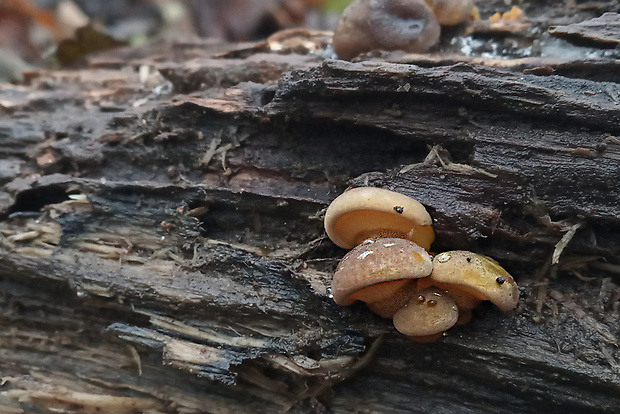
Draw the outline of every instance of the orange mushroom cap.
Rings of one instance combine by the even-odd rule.
[[[432,219],[422,204],[415,200],[402,194],[383,189],[371,187],[358,187],[345,192],[335,199],[327,209],[324,221],[326,231],[331,240],[340,247],[350,249],[369,238],[378,237],[395,237],[408,239],[428,250],[435,237],[432,227]]]
[[[432,260],[426,251],[416,244],[408,240],[397,238],[368,239],[363,243],[347,253],[339,264],[333,278],[332,293],[336,303],[343,306],[353,304],[357,299],[369,303],[389,300],[405,283],[393,283],[399,281],[421,278],[429,275],[432,270]]]
[[[423,0],[354,0],[345,10],[340,19],[333,38],[333,45],[336,52],[341,59],[350,60],[360,54],[373,50],[401,50],[413,53],[424,53],[439,40],[440,32],[440,27],[435,16]]]
[[[519,295],[518,287],[511,275],[491,258],[467,251],[449,251],[436,255],[433,260],[433,270],[429,279],[436,286],[446,290],[454,297],[462,296],[462,301],[480,300],[490,300],[503,311],[512,310],[517,304]],[[473,308],[473,306],[463,306],[465,310]]]
[[[450,26],[459,24],[471,19],[474,6],[473,0],[424,0],[428,6],[433,12],[441,25]]]

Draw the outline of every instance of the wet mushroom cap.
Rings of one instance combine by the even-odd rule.
[[[448,291],[454,296],[461,292],[479,300],[490,300],[503,311],[510,311],[517,305],[519,293],[517,285],[510,274],[492,259],[481,255],[466,251],[451,251],[437,254],[433,260],[433,270],[430,279],[434,285]]]
[[[440,24],[446,26],[453,26],[462,23],[471,18],[474,7],[474,3],[473,0],[425,0],[428,7],[432,10]]]
[[[479,305],[482,300],[477,297],[470,294],[462,290],[453,289],[449,292],[451,296],[455,301],[460,312],[461,311],[468,311],[473,309]],[[436,281],[429,276],[418,281],[418,289],[420,290],[428,288],[437,285]]]
[[[459,312],[455,302],[448,293],[441,289],[437,288],[429,288],[418,292],[408,303],[394,314],[393,320],[395,328],[400,332],[406,335],[414,337],[420,337],[434,335],[445,331],[455,325],[458,319]]]
[[[360,54],[374,50],[401,50],[412,53],[424,53],[439,40],[440,27],[435,16],[423,0],[355,0],[345,10],[334,33],[333,42],[334,50],[341,59],[350,60]]]
[[[413,242],[398,238],[369,239],[346,254],[339,264],[333,278],[332,289],[333,298],[336,303],[343,306],[350,305],[358,299],[368,303],[389,300],[390,296],[402,288],[403,282],[395,283],[391,282],[421,278],[429,275],[432,270],[432,260],[425,250]]]
[[[432,228],[432,219],[422,204],[415,200],[402,194],[383,189],[371,187],[358,187],[345,192],[336,198],[327,209],[324,221],[325,229],[331,240],[340,247],[351,249],[368,238],[379,237],[394,237],[410,239],[427,250],[434,240],[434,232]]]

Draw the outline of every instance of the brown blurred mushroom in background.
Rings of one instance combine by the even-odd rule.
[[[215,0],[211,1],[195,0],[189,0],[188,5],[192,13],[194,24],[199,35],[206,37],[213,37],[235,41],[244,41],[265,37],[278,30],[303,25],[305,19],[306,3],[301,0]]]
[[[78,63],[83,55],[101,50],[102,39],[108,38],[120,41],[106,43],[136,45],[158,39],[183,36],[195,36],[212,37],[227,41],[262,40],[274,32],[284,29],[309,26],[324,29],[336,26],[323,20],[325,0],[106,0],[0,0],[0,81],[19,80],[23,70],[55,65],[54,59],[49,59],[58,44],[67,40],[71,41],[69,50],[61,50],[60,63]],[[88,36],[77,36],[76,31],[87,26]],[[94,38],[98,46],[91,48],[85,38]],[[309,14],[313,18],[308,21]]]
[[[363,53],[375,50],[384,50],[388,51],[401,50],[412,53],[424,53],[439,40],[440,32],[440,26],[434,14],[423,0],[356,0],[344,10],[334,34],[333,46],[340,59],[349,60]]]
[[[464,22],[470,19],[474,8],[474,4],[473,0],[425,0],[426,3],[433,12],[441,25],[450,26],[456,25]]]

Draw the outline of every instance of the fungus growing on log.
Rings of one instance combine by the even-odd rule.
[[[396,329],[419,342],[432,342],[440,338],[445,331],[456,324],[460,325],[468,323],[472,315],[472,310],[483,300],[490,300],[503,311],[511,310],[516,306],[519,294],[517,285],[511,275],[493,260],[485,256],[466,251],[452,251],[441,253],[431,259],[427,251],[434,239],[431,216],[420,203],[405,195],[382,189],[367,187],[361,187],[347,191],[335,199],[327,209],[324,222],[327,235],[338,245],[345,248],[353,248],[340,262],[333,277],[332,291],[335,302],[345,307],[359,300],[364,302],[376,313],[385,318],[393,318]]]
[[[428,253],[418,245],[408,240],[397,238],[380,238],[367,240],[349,252],[339,264],[333,278],[332,291],[335,302],[343,306],[349,305],[358,300],[364,301],[381,316],[391,317],[394,311],[386,311],[393,308],[393,301],[402,302],[403,288],[413,280],[429,276],[432,270],[432,261]],[[410,294],[414,295],[415,289],[409,289]],[[405,303],[409,298],[405,296]]]
[[[511,275],[496,262],[488,257],[466,251],[449,251],[437,255],[433,260],[433,271],[430,277],[424,281],[440,288],[447,290],[457,303],[458,309],[471,310],[482,300],[488,300],[492,302],[502,311],[508,311],[514,309],[518,301],[519,294],[517,285]]]
[[[435,15],[440,25],[449,26],[457,25],[471,19],[474,6],[473,0],[425,0],[426,3]]]
[[[428,250],[434,239],[434,232],[431,225],[432,221],[430,216],[422,204],[408,196],[388,190],[370,187],[361,187],[347,191],[335,199],[327,209],[324,222],[326,231],[331,240],[340,247],[350,249],[358,245],[367,239],[381,237],[392,237],[408,239]]]
[[[333,36],[333,45],[337,54],[341,59],[350,60],[360,54],[374,50],[401,50],[412,53],[424,53],[439,40],[440,32],[440,26],[434,14],[423,0],[356,0],[345,9]]]
[[[455,325],[459,316],[459,312],[455,302],[447,292],[437,288],[429,288],[420,291],[399,310],[394,314],[393,321],[395,328],[400,332],[414,339],[418,338],[424,342],[430,341],[433,338],[437,339],[441,336],[443,332]]]

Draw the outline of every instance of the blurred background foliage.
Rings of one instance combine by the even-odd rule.
[[[125,44],[138,45],[154,40],[190,36],[212,37],[230,41],[247,41],[261,39],[278,30],[297,27],[307,27],[313,29],[334,30],[341,11],[353,0],[104,0],[0,0],[0,82],[19,81],[22,70],[61,64],[71,64],[87,53]]]

